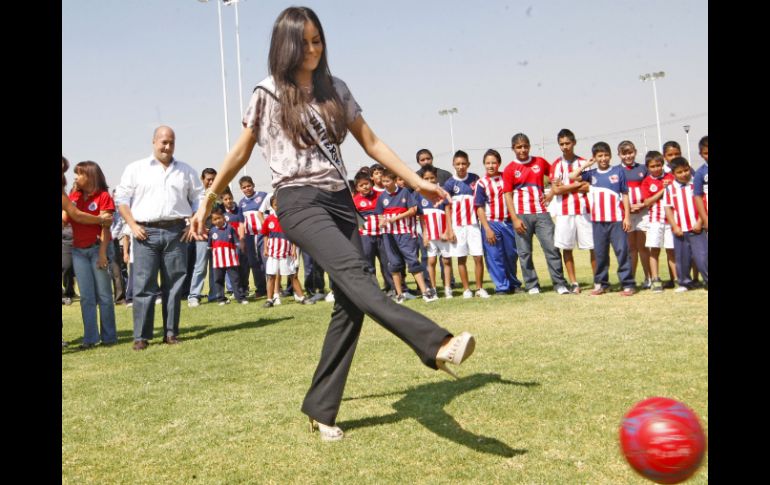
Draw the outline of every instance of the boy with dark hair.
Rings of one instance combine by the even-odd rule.
[[[243,176],[238,181],[240,189],[244,196],[238,203],[244,219],[244,237],[248,266],[253,276],[256,288],[254,297],[259,297],[267,293],[264,269],[264,261],[262,257],[263,243],[262,235],[260,234],[261,226],[261,220],[259,216],[259,209],[267,197],[267,193],[263,191],[255,191],[253,179],[249,176]],[[248,271],[241,283],[244,293],[248,293]]]
[[[645,157],[645,161],[648,174],[642,183],[641,188],[645,206],[648,208],[648,224],[646,234],[645,246],[649,248],[651,287],[651,291],[655,293],[661,293],[665,290],[659,275],[659,257],[661,248],[666,250],[668,261],[674,261],[674,245],[671,227],[666,221],[666,217],[662,199],[668,186],[674,179],[673,174],[664,172],[664,159],[662,153],[655,151],[649,151]],[[675,266],[672,273],[676,274]]]
[[[597,296],[606,293],[609,287],[609,246],[612,245],[618,264],[618,278],[623,289],[620,295],[630,296],[635,294],[635,281],[632,273],[626,232],[630,231],[630,208],[625,170],[620,166],[610,167],[611,149],[606,142],[598,142],[591,147],[593,156],[584,167],[577,166],[570,174],[570,181],[582,180],[590,183],[591,214],[594,244],[597,266],[594,278],[594,289],[590,295]],[[588,169],[596,163],[598,168]]]
[[[666,218],[671,226],[674,237],[674,248],[676,259],[679,286],[674,292],[686,292],[694,283],[690,277],[689,270],[693,261],[702,276],[707,289],[708,284],[708,237],[703,230],[703,222],[695,209],[695,198],[690,167],[686,159],[682,157],[676,157],[669,163],[676,180],[666,188],[665,201]]]
[[[392,276],[387,268],[387,256],[378,223],[377,216],[375,212],[377,201],[381,193],[373,190],[371,178],[369,172],[359,171],[354,178],[356,193],[353,198],[356,209],[364,220],[364,225],[358,228],[361,237],[364,259],[370,263],[376,275],[375,256],[379,259],[380,267],[386,286],[386,291],[391,291],[393,284]]]
[[[554,237],[554,246],[561,250],[565,269],[571,291],[576,294],[580,293],[580,287],[576,277],[573,249],[589,250],[591,266],[594,274],[596,270],[596,261],[593,248],[593,232],[589,212],[589,205],[587,193],[591,185],[586,182],[570,182],[569,175],[575,166],[579,166],[585,159],[575,154],[576,137],[571,130],[565,128],[558,132],[557,139],[562,155],[551,164],[551,191],[544,200],[547,206],[551,198],[556,197],[556,211]]]
[[[422,273],[425,268],[418,260],[417,256],[418,252],[417,240],[414,236],[414,224],[411,220],[416,212],[414,200],[409,190],[396,184],[396,174],[387,168],[380,178],[386,190],[378,197],[375,212],[378,216],[378,224],[384,241],[387,254],[388,266],[393,279],[393,285],[396,292],[396,302],[400,304],[404,302],[401,270],[407,265],[418,285],[424,301],[431,302],[438,299],[434,291],[428,291]]]
[[[239,260],[236,245],[239,239],[235,229],[225,222],[224,211],[221,207],[215,207],[211,213],[212,226],[209,232],[208,242],[211,252],[213,267],[215,293],[218,297],[219,305],[224,305],[230,302],[224,294],[224,287],[225,273],[230,278],[236,300],[242,304],[248,304],[240,285],[239,270]]]
[[[378,193],[382,193],[385,189],[381,179],[382,174],[385,170],[384,166],[378,163],[374,163],[369,167],[370,171],[370,175],[372,183],[372,189]]]
[[[447,239],[450,243],[450,253],[452,257],[456,257],[458,262],[458,270],[464,291],[463,298],[472,298],[474,294],[470,288],[466,262],[469,254],[473,257],[477,289],[474,295],[483,298],[489,298],[489,293],[482,287],[484,270],[483,256],[484,252],[481,233],[476,212],[474,208],[474,193],[479,176],[468,171],[470,163],[467,153],[459,149],[453,156],[453,164],[456,174],[444,184],[444,188],[451,197],[452,203],[446,206],[447,226]]]
[[[554,246],[554,223],[544,203],[544,177],[551,175],[550,166],[543,158],[530,156],[530,140],[524,133],[517,133],[512,138],[511,147],[517,158],[508,164],[503,172],[504,186],[503,190],[509,214],[512,220],[525,288],[530,295],[540,294],[540,287],[532,256],[534,236],[537,236],[544,253],[549,273],[556,292],[562,295],[572,294],[568,288],[564,275],[559,249]]]

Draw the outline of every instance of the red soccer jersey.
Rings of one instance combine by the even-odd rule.
[[[504,188],[502,192],[513,192],[514,209],[517,214],[536,214],[548,212],[542,200],[544,193],[544,183],[543,176],[550,176],[550,166],[547,161],[539,157],[531,157],[529,162],[523,163],[512,161],[505,169],[503,173]]]
[[[293,248],[293,244],[286,237],[275,214],[271,214],[265,219],[261,229],[261,233],[268,238],[266,243],[267,247],[268,257],[272,257],[278,259],[287,258],[291,256],[291,252]]]
[[[664,190],[665,190],[664,183],[666,181],[673,182],[674,178],[673,174],[669,173],[657,178],[649,175],[642,181],[641,188],[643,198],[646,199]],[[656,202],[656,203],[649,207],[648,218],[649,216],[649,222],[659,222],[666,223],[665,212],[663,206],[663,197]]]
[[[356,209],[361,215],[364,218],[365,224],[363,228],[359,228],[359,234],[361,235],[376,236],[380,234],[378,227],[375,211],[377,200],[381,192],[373,190],[366,196],[357,193],[353,198]]]
[[[210,229],[209,236],[209,245],[211,249],[213,268],[224,268],[240,266],[236,244],[238,240],[237,234],[234,228],[226,223],[221,229],[215,226]]]
[[[115,211],[114,201],[106,191],[96,191],[91,197],[85,198],[83,193],[77,191],[70,194],[69,198],[77,208],[81,211],[89,214],[98,216],[101,211]],[[98,242],[102,229],[99,224],[82,224],[70,219],[73,235],[73,247],[78,248],[87,248]],[[111,237],[108,230],[107,238]]]
[[[589,201],[587,193],[570,192],[556,196],[557,215],[574,215],[585,214],[589,212]],[[576,159],[571,162],[566,161],[561,157],[555,160],[551,166],[551,181],[559,180],[565,185],[575,183],[569,180],[569,175],[578,165],[585,161],[585,159],[576,155]]]
[[[503,194],[503,188],[504,184],[502,175],[499,174],[491,177],[486,175],[478,181],[475,188],[474,205],[474,210],[479,207],[483,207],[488,221],[503,222],[509,219],[508,211]]]
[[[676,223],[680,226],[683,232],[690,232],[700,218],[698,213],[695,207],[692,180],[687,184],[682,184],[675,180],[667,188],[664,197],[664,205],[672,207]]]

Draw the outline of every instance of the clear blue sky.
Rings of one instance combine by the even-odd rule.
[[[691,124],[690,143],[694,166],[701,165],[696,142],[708,132],[708,2],[700,0],[652,1],[592,0],[586,2],[487,0],[475,2],[455,0],[387,1],[339,0],[302,2],[317,12],[325,30],[331,72],[347,82],[372,129],[416,170],[415,151],[426,146],[434,152],[436,165],[450,170],[451,146],[448,116],[439,116],[438,110],[457,106],[459,113],[454,116],[454,145],[471,155],[471,171],[482,172],[481,156],[487,148],[498,148],[505,162],[513,159],[509,138],[518,131],[530,135],[534,153],[551,161],[560,154],[555,138],[559,128],[571,128],[578,138],[577,154],[589,155],[592,143],[602,140],[614,147],[625,138],[636,143],[642,163],[646,135],[648,149],[658,149],[652,84],[639,82],[639,74],[665,71],[666,77],[656,82],[663,140],[677,140],[687,155],[684,125]],[[118,184],[124,165],[151,154],[151,133],[158,124],[172,125],[178,137],[175,156],[199,170],[219,167],[225,154],[224,117],[216,4],[190,0],[62,0],[62,152],[72,164],[89,159],[101,164],[111,188]],[[239,6],[243,101],[246,105],[254,85],[266,76],[271,25],[282,9],[298,3],[270,0],[242,0]],[[234,6],[222,6],[222,15],[231,145],[240,133]],[[341,148],[350,173],[371,162],[350,135]],[[260,188],[269,188],[269,170],[257,148],[245,169]]]

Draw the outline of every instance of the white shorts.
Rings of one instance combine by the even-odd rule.
[[[450,247],[450,243],[448,241],[438,240],[430,240],[427,249],[427,253],[429,257],[435,257],[440,254],[442,257],[447,258],[451,257]]]
[[[576,246],[580,249],[594,249],[592,224],[589,214],[581,214],[579,215],[556,215],[554,237],[554,246],[560,249],[573,250]]]
[[[276,275],[278,270],[282,276],[291,275],[295,274],[297,270],[296,260],[289,257],[280,259],[272,257],[268,257],[265,267],[265,273],[268,275]]]
[[[673,239],[673,233],[669,224],[660,222],[650,222],[647,229],[645,246],[649,248],[659,248],[672,249],[674,248]]]
[[[631,231],[641,231],[645,232],[649,226],[647,212],[646,210],[638,213],[631,213],[629,218],[631,226]]]
[[[456,239],[456,243],[450,243],[450,253],[451,257],[479,256],[483,256],[483,249],[480,229],[478,224],[462,226],[453,228]]]

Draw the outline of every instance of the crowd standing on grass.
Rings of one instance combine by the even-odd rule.
[[[634,143],[622,140],[616,152],[621,164],[611,165],[612,149],[604,142],[594,144],[590,159],[575,154],[576,138],[570,129],[561,129],[556,136],[562,155],[549,164],[540,157],[530,157],[527,135],[516,134],[511,141],[515,159],[505,167],[509,180],[507,186],[500,153],[490,148],[479,161],[485,171],[482,177],[469,171],[470,157],[461,149],[453,156],[454,175],[449,174],[443,186],[453,199],[435,206],[378,163],[362,168],[353,178],[354,204],[361,217],[359,229],[365,261],[384,281],[382,291],[399,303],[421,296],[425,302],[437,301],[440,287],[444,298],[453,298],[452,257],[457,259],[463,298],[490,297],[482,286],[484,265],[494,285],[494,294],[540,293],[540,286],[531,258],[532,239],[536,235],[544,248],[555,291],[561,294],[581,294],[572,251],[588,249],[594,282],[589,294],[596,296],[609,292],[609,246],[615,251],[622,296],[632,296],[639,288],[658,293],[669,287],[681,292],[708,284],[708,136],[701,138],[697,147],[704,162],[694,174],[676,142],[665,142],[661,152],[650,150],[639,164]],[[212,215],[206,220],[209,240],[172,243],[187,253],[187,283],[175,293],[193,309],[206,301],[227,304],[230,297],[241,303],[266,297],[264,308],[280,305],[282,295],[303,304],[334,300],[332,291],[325,292],[324,271],[309,255],[287,239],[275,214],[273,194],[255,190],[252,178],[246,175],[238,181],[242,197],[237,203],[228,188],[213,205]],[[68,200],[88,214],[114,216],[108,229],[92,222],[82,224],[63,213],[62,246],[62,303],[69,305],[75,295],[73,275],[78,281],[84,326],[83,348],[114,343],[114,305],[134,306],[135,297],[133,253],[138,241],[135,232],[116,211],[98,163],[85,161],[75,167],[76,180]],[[192,192],[186,208],[164,219],[137,222],[138,229],[157,229],[174,224],[181,238],[192,211],[218,172],[206,167],[194,183],[189,169],[184,177]],[[137,340],[151,340],[151,327],[144,329],[152,303],[163,304],[163,292],[154,278],[142,275],[147,302],[136,315]],[[439,183],[440,169],[432,165],[432,152],[420,148],[416,157],[422,167],[416,172],[429,183]],[[164,340],[178,341],[178,311],[171,304],[171,321],[164,310]],[[476,291],[471,290],[465,265],[469,253],[475,261]],[[186,276],[178,267],[173,276],[157,262],[162,284],[165,276],[171,300],[170,279]],[[211,218],[221,218],[233,241],[224,243]],[[665,248],[670,279],[661,281],[659,257]],[[300,258],[305,264],[304,292],[297,274]],[[633,277],[641,263],[644,279],[637,284]],[[418,289],[410,289],[405,276],[411,273]],[[100,309],[101,335],[96,324],[96,307]],[[223,244],[231,244],[226,257],[222,256]],[[209,294],[203,293],[208,272]],[[518,279],[519,259],[524,281]],[[545,176],[550,183],[550,190],[544,190]],[[282,290],[280,276],[288,277]],[[273,229],[263,225],[269,219]]]

